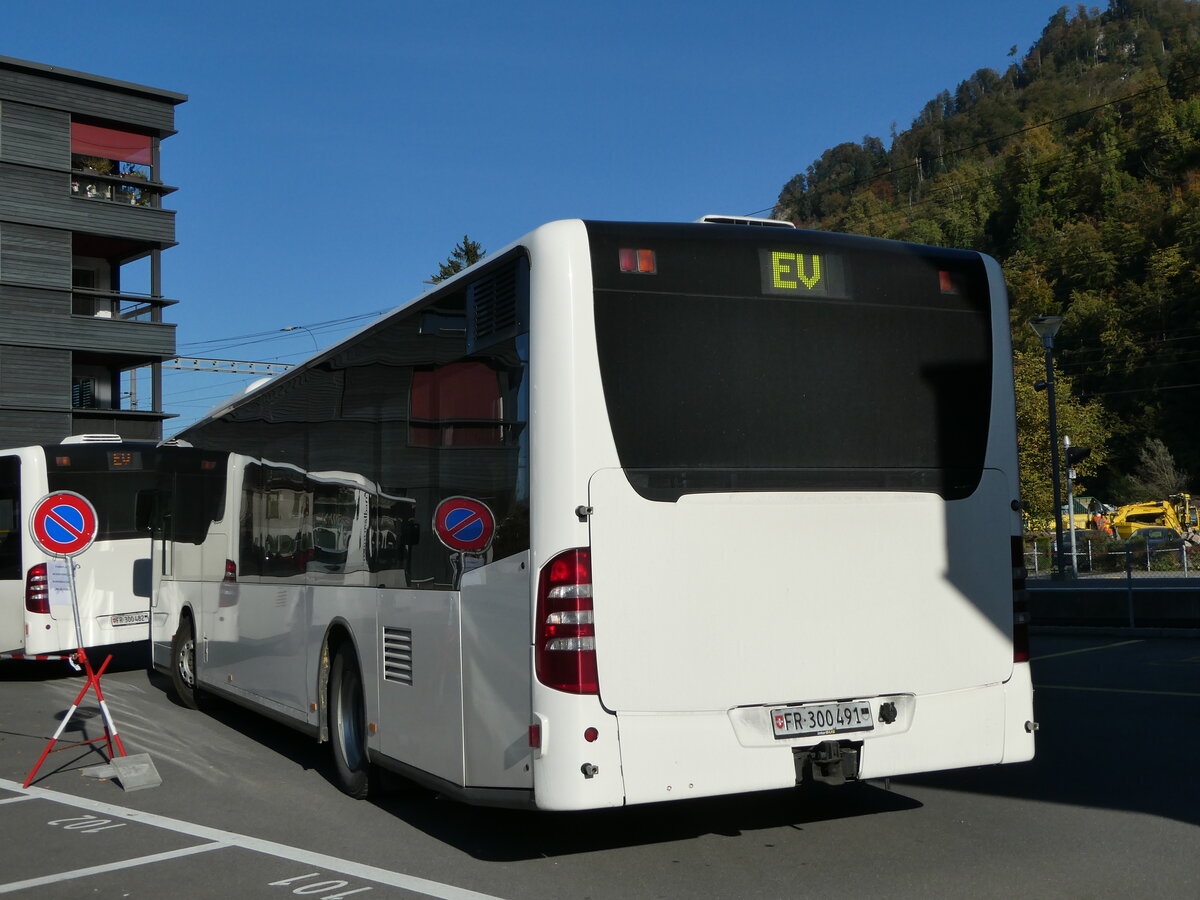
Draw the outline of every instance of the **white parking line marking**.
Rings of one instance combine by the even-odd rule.
[[[0,779],[0,788],[37,798],[117,817],[232,847],[236,847],[351,876],[399,888],[442,900],[500,900],[493,896],[417,877],[248,836],[174,819],[167,817],[37,787],[24,788],[19,783]]]
[[[6,805],[4,804],[22,802],[33,798],[26,795],[0,799],[0,805]]]
[[[1038,662],[1043,660],[1089,652],[1134,644],[1143,642],[1142,638],[1083,648],[1038,656],[1031,658],[1030,662]]]
[[[6,884],[0,884],[0,894],[13,892],[119,870],[192,855],[203,852],[228,847],[228,844],[214,842],[176,850],[79,869],[57,873]]]

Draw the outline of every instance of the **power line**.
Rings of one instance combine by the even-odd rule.
[[[276,328],[267,331],[262,331],[185,343],[178,346],[182,349],[198,349],[220,344],[230,347],[286,339],[289,335],[280,333],[280,329]],[[345,324],[379,317],[392,311],[395,307],[390,307],[385,309],[329,320],[307,324],[299,324],[294,327],[313,331],[332,330]],[[228,343],[235,341],[243,343]]]

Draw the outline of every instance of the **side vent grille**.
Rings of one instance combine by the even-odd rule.
[[[413,685],[412,631],[409,629],[384,626],[383,631],[383,646],[384,680],[409,685]]]
[[[467,316],[467,352],[470,353],[513,337],[526,329],[528,317],[529,263],[523,254],[489,267],[484,276],[468,285],[466,298]]]
[[[495,334],[511,328],[516,324],[517,318],[516,289],[516,274],[513,267],[507,265],[490,277],[474,283],[471,287],[471,295],[474,331],[476,340],[483,341]]]

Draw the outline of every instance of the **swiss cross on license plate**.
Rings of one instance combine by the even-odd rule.
[[[834,703],[798,705],[772,709],[770,713],[774,738],[781,739],[805,736],[867,731],[874,730],[870,703],[865,700]]]

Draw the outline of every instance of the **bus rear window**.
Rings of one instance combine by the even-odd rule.
[[[644,276],[628,291],[609,280],[595,291],[595,317],[600,368],[609,420],[621,463],[636,490],[650,499],[674,500],[684,493],[774,490],[890,490],[935,492],[950,500],[971,495],[980,480],[986,448],[991,398],[991,336],[986,275],[977,257],[973,268],[958,255],[952,279],[933,260],[899,252],[855,256],[851,247],[841,247],[845,283],[829,296],[784,299],[763,290],[759,253],[728,255],[718,294],[711,280],[697,281],[687,291],[677,276],[662,293]],[[670,271],[673,253],[658,242],[658,269]],[[745,275],[737,293],[739,266]]]

